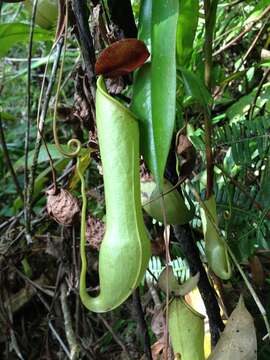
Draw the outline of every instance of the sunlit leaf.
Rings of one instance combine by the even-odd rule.
[[[51,157],[54,160],[58,159],[63,158],[63,155],[58,151],[57,147],[53,144],[47,144],[48,149]],[[38,160],[38,163],[49,161],[49,159],[48,154],[44,145],[42,145],[40,149]],[[17,170],[25,165],[25,156],[23,156],[16,161],[14,165],[14,169]],[[33,150],[29,152],[28,161],[28,166],[31,167],[33,161],[34,151],[35,150]],[[66,151],[68,151],[68,146],[66,145],[62,145],[62,148]]]
[[[30,25],[22,23],[4,23],[0,25],[0,39],[1,43],[0,50],[0,57],[5,56],[8,52],[14,45],[18,43],[22,44],[23,43],[27,44],[29,40]],[[53,40],[53,33],[49,31],[45,30],[41,28],[36,28],[34,32],[34,41],[40,41]]]
[[[139,38],[145,42],[150,49],[151,55],[151,64],[146,64],[143,68],[136,72],[134,80],[132,109],[141,121],[141,133],[142,149],[143,155],[157,183],[160,190],[162,190],[163,182],[163,175],[171,142],[175,119],[176,74],[176,62],[175,58],[176,48],[176,32],[178,13],[178,0],[171,0],[167,1],[159,0],[144,0],[141,7],[139,34]]]
[[[199,13],[199,0],[179,0],[179,14],[177,28],[176,46],[177,52],[177,66],[184,66],[188,67],[193,50],[193,43],[195,36],[198,23]]]

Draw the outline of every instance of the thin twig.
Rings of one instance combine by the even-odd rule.
[[[43,133],[44,126],[49,104],[53,87],[55,80],[60,58],[63,44],[63,40],[60,38],[57,44],[56,54],[53,65],[52,71],[49,82],[46,92],[45,97],[43,104],[41,113],[37,125],[37,132],[34,151],[32,164],[29,176],[29,183],[27,189],[27,206],[30,212],[31,211],[32,201],[32,196],[34,191],[35,175],[36,168],[41,145],[43,139],[44,141]],[[45,145],[49,158],[50,163],[52,170],[53,181],[56,185],[55,173],[52,160],[45,141],[44,140]]]
[[[227,4],[226,7],[230,8],[233,7],[234,7],[234,6],[246,1],[247,0],[234,0],[236,1],[232,1],[232,2]]]
[[[152,298],[156,308],[159,309],[163,308],[162,307],[162,304],[159,298],[158,292],[157,291],[151,280],[147,277],[146,278],[146,282],[150,292]]]
[[[238,73],[241,68],[252,51],[256,45],[261,36],[264,32],[265,29],[267,29],[268,22],[268,18],[267,18],[262,26],[259,30],[252,42],[250,46],[241,60],[240,64],[238,66],[235,70],[235,71],[233,72]],[[227,89],[229,85],[229,82],[227,82],[223,89],[223,91],[224,93]],[[247,71],[243,71],[245,75],[245,73]]]
[[[70,350],[70,356],[71,360],[75,360],[75,359],[79,358],[79,353],[80,351],[78,343],[77,343],[75,334],[73,330],[71,316],[70,311],[67,300],[67,287],[64,281],[63,281],[60,287],[61,293],[61,303],[64,320],[65,331]]]
[[[63,350],[67,356],[69,360],[72,360],[71,355],[68,350],[66,346],[57,332],[53,326],[50,320],[48,323],[49,327],[51,330],[54,336],[61,346]]]
[[[219,1],[215,0],[204,0],[204,5],[205,27],[205,41],[204,45],[205,67],[205,84],[207,88],[211,91],[212,84],[211,83],[212,62],[213,42],[214,31],[216,20],[217,2]]]
[[[23,209],[20,213],[12,217],[11,217],[0,225],[0,230],[4,229],[7,226],[11,224],[12,224],[13,227],[19,219],[20,217],[24,215],[24,211]]]
[[[132,359],[125,345],[122,341],[116,334],[112,328],[109,324],[104,318],[102,315],[98,314],[97,315],[99,319],[100,319],[111,334],[114,339],[118,345],[122,348],[123,351],[126,355],[129,360],[133,360]]]
[[[169,190],[162,192],[157,196],[154,198],[144,203],[143,206],[144,207],[149,204],[158,200],[172,192],[179,187],[186,181],[188,177],[187,176],[183,176],[185,177],[179,179],[176,184],[172,186]]]
[[[164,336],[165,340],[164,359],[166,360],[168,359],[169,341],[169,331],[168,327],[169,317],[169,267],[170,257],[169,242],[169,238],[167,228],[167,220],[165,204],[164,196],[162,196],[161,200],[162,216],[163,218],[164,232],[165,251],[166,255],[166,297],[165,318],[165,323]]]
[[[251,106],[249,110],[249,112],[248,116],[249,120],[252,120],[253,115],[255,107],[256,107],[257,100],[262,90],[264,84],[270,74],[270,67],[264,74],[262,79],[261,80],[255,95]]]
[[[34,289],[36,294],[47,310],[49,313],[50,311],[50,307],[47,302],[40,293],[40,291],[46,293],[46,291],[40,286],[34,282],[32,281],[23,274],[15,267],[13,267],[13,271],[14,269],[18,274],[21,277],[27,282],[28,282],[33,289]],[[68,359],[72,360],[69,352],[66,346],[62,340],[60,336],[55,329],[50,320],[48,321],[48,325],[52,332],[54,336],[59,343],[66,355],[67,355]]]
[[[31,69],[32,57],[33,39],[35,24],[35,19],[38,0],[34,0],[31,19],[30,33],[29,38],[28,56],[27,75],[27,123],[25,137],[25,158],[24,181],[24,185],[25,189],[24,196],[25,224],[26,234],[26,239],[27,243],[32,243],[31,234],[31,206],[28,200],[29,183],[28,162],[30,139],[31,117]]]
[[[18,269],[14,266],[10,266],[10,268],[14,271],[27,283],[31,285],[34,289],[38,290],[48,296],[53,297],[53,293],[49,290],[43,289],[43,287],[36,282],[31,280]]]
[[[147,327],[147,324],[145,319],[140,297],[140,292],[138,287],[134,292],[133,295],[133,303],[135,311],[137,316],[136,319],[138,322],[140,333],[142,337],[143,341],[144,349],[144,353],[146,357],[147,360],[153,360],[152,356],[150,339]]]
[[[19,346],[16,338],[15,333],[12,326],[13,324],[13,316],[10,302],[8,294],[6,288],[4,288],[3,291],[6,299],[5,303],[7,308],[9,322],[10,326],[9,327],[11,342],[11,344],[16,354],[20,360],[24,360],[24,358],[19,348]]]
[[[241,63],[236,71],[237,72],[240,68],[242,64],[243,63],[244,63],[256,45],[261,36],[267,28],[268,23],[269,19],[267,18],[264,22],[263,24],[254,38],[250,46],[246,52]]]
[[[2,121],[1,112],[0,115],[0,143],[2,147],[5,162],[9,170],[15,186],[18,193],[22,201],[24,201],[24,197],[20,186],[18,180],[17,176],[15,172],[11,161],[6,143],[5,138]]]
[[[215,52],[214,51],[213,56],[217,56],[218,55],[237,43],[237,42],[241,41],[244,36],[252,29],[257,22],[258,22],[265,16],[269,13],[270,9],[270,4],[259,16],[252,21],[250,23],[242,32],[233,39],[226,44],[221,48]]]
[[[234,263],[242,277],[255,302],[263,318],[266,327],[268,338],[270,335],[270,325],[268,320],[266,311],[259,298],[257,294],[253,288],[245,273],[244,272],[241,267],[232,251],[226,242],[225,242],[229,253]]]

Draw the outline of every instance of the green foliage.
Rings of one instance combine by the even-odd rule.
[[[199,0],[179,0],[179,14],[178,19],[176,39],[177,59],[177,65],[182,66],[189,67],[190,62],[193,51],[193,44],[196,33],[198,23],[199,13]]]
[[[175,56],[176,50],[176,31],[178,12],[178,0],[172,0],[165,2],[161,0],[145,0],[142,5],[141,10],[139,36],[150,48],[150,52],[155,55],[151,57],[151,63],[144,66],[141,70],[137,71],[133,88],[133,102],[132,109],[141,121],[141,136],[144,140],[142,144],[142,148],[143,154],[150,169],[155,178],[160,190],[162,190],[164,173],[166,162],[170,147],[175,120],[176,66]]]
[[[221,127],[219,127],[215,130],[216,146],[226,146],[231,147],[232,152],[231,155],[234,161],[234,163],[240,166],[249,165],[259,159],[262,160],[268,156],[269,152],[269,137],[268,132],[270,127],[269,118],[260,116],[255,119],[229,123]]]
[[[18,43],[23,43],[27,44],[29,40],[29,33],[30,27],[28,24],[20,23],[8,23],[4,24],[0,24],[0,33],[1,43],[0,54],[0,58],[6,55],[13,46]],[[33,41],[40,41],[53,40],[53,33],[40,28],[36,28],[34,34]]]
[[[269,6],[269,0],[229,1],[220,0],[218,4],[213,44],[212,92],[208,91],[204,84],[204,58],[205,24],[203,2],[195,0],[133,0],[132,4],[139,32],[139,38],[145,42],[151,54],[147,63],[135,72],[132,85],[127,86],[122,93],[131,98],[131,108],[138,118],[140,129],[141,152],[149,169],[161,186],[170,146],[173,158],[174,142],[174,133],[185,126],[188,137],[196,149],[196,165],[188,180],[182,187],[193,202],[196,210],[195,218],[189,224],[194,232],[203,261],[207,264],[200,212],[200,205],[193,192],[203,199],[205,195],[206,179],[205,127],[203,121],[206,112],[211,117],[212,129],[212,145],[214,161],[214,192],[216,200],[217,222],[220,230],[248,277],[253,283],[253,274],[249,265],[250,258],[255,255],[261,259],[266,276],[262,289],[266,299],[269,294],[270,208],[270,163],[269,158],[270,138],[270,83],[266,73],[269,69],[269,59],[261,56],[262,50],[269,51],[269,17],[254,23],[251,29],[238,41],[237,36]],[[0,66],[1,116],[7,148],[21,189],[24,189],[24,141],[26,125],[26,110],[29,33],[29,17],[21,5],[3,3],[1,11],[0,38]],[[40,90],[47,61],[49,65],[45,81],[47,86],[54,55],[47,59],[55,34],[37,27],[34,34],[31,91],[31,116],[29,169],[32,163],[34,146],[37,133],[36,118]],[[78,98],[78,92],[74,96],[78,63],[83,66],[78,45],[72,32],[68,32],[68,37],[60,99],[60,103],[69,109],[78,111],[78,104],[84,109],[85,99]],[[105,219],[103,187],[99,158],[95,152],[91,165],[87,154],[82,162],[87,191],[89,213]],[[0,220],[9,221],[23,209],[23,204],[14,185],[1,148],[0,153]],[[45,123],[44,134],[58,177],[67,171],[64,181],[59,181],[59,186],[70,187],[78,195],[78,171],[70,171],[72,163],[57,152],[53,143],[51,128],[51,110],[54,105],[55,87]],[[39,156],[33,198],[33,220],[39,219],[39,213],[44,214],[45,201],[44,190],[52,183],[51,171],[46,150],[42,145]],[[14,263],[21,262],[25,255],[23,231],[25,222],[21,217],[11,230],[2,229],[0,249],[7,243],[12,251],[14,238],[16,246],[16,256],[11,255]],[[112,329],[125,340],[128,332],[135,334],[136,324],[129,319],[129,302],[110,317]],[[89,139],[88,130],[79,116],[72,123],[68,117],[58,123],[60,142],[65,143],[77,129],[86,145]],[[179,246],[171,235],[171,264],[175,274],[182,283],[188,278],[190,271]],[[145,278],[156,285],[156,281],[165,265],[165,255],[151,257]],[[49,234],[54,238],[58,237],[61,228],[49,221],[44,224],[38,224],[34,231],[33,239],[38,249],[38,236],[45,237]],[[92,340],[107,359],[114,340],[110,332],[104,330],[100,337]],[[265,334],[264,325],[256,326],[258,335],[258,360],[268,359],[270,355],[269,344],[260,340]],[[235,294],[243,289],[243,281],[233,268],[233,276],[224,288]],[[123,164],[120,156],[112,161],[120,170],[120,178],[114,181],[117,186],[126,180],[125,175],[129,164]],[[109,37],[100,39],[91,9],[90,23],[98,46],[107,42]],[[26,255],[35,279],[37,265],[32,260],[32,247],[28,246]],[[56,261],[67,260],[66,265],[74,260],[66,248]],[[90,315],[84,323],[85,328],[88,320],[93,330],[97,324],[96,316]],[[250,308],[258,324],[261,320],[252,302]],[[150,224],[151,236],[161,237],[160,233]],[[43,242],[40,250],[33,249],[33,253],[41,251],[41,257],[46,256]],[[98,21],[102,20],[109,29],[106,18],[102,12]],[[236,37],[235,43],[224,50],[221,49]],[[50,278],[55,285],[54,273],[49,268]],[[70,280],[71,295],[77,290]],[[117,297],[117,290],[107,296]],[[85,86],[85,81],[79,85],[79,91]],[[109,274],[107,261],[104,273]],[[146,293],[146,288],[141,286],[142,294]],[[17,328],[15,333],[21,334],[21,329]],[[107,258],[113,257],[111,249]],[[114,194],[116,186],[109,190]],[[93,270],[90,260],[89,272]],[[96,142],[95,136],[89,140]],[[114,154],[109,154],[109,162]],[[52,268],[57,269],[54,262]]]

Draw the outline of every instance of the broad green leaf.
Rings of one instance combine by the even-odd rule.
[[[163,175],[170,147],[175,121],[176,82],[176,61],[175,57],[176,47],[176,32],[178,13],[178,0],[155,0],[152,4],[152,21],[151,44],[152,50],[151,81],[151,96],[152,110],[153,132],[156,154],[158,162],[155,177],[161,191],[163,184]]]
[[[253,103],[258,88],[257,87],[250,93],[242,97],[231,106],[230,106],[226,112],[226,114],[231,121],[237,121],[244,118],[250,109],[250,108]],[[257,98],[256,105],[253,115],[256,115],[264,105],[268,102],[269,102],[270,94],[270,82],[264,85],[259,97]]]
[[[58,159],[63,158],[63,156],[58,150],[54,144],[49,144],[47,145],[51,158],[54,160]],[[44,145],[42,145],[40,149],[38,160],[38,163],[49,161],[49,158],[46,149]],[[19,169],[24,166],[25,162],[25,156],[24,156],[20,158],[19,158],[14,165],[14,169],[17,171]],[[35,150],[33,150],[29,152],[28,163],[29,167],[31,167],[33,161],[34,151]],[[62,145],[63,149],[68,152],[68,148],[67,145]]]
[[[158,185],[160,190],[162,190],[163,182],[163,175],[170,146],[175,122],[176,68],[176,62],[175,58],[176,46],[175,47],[178,10],[178,0],[171,0],[167,1],[159,0],[144,0],[141,6],[139,25],[139,39],[143,40],[149,48],[151,55],[151,64],[144,65],[141,69],[136,72],[134,80],[133,97],[132,109],[141,121],[140,126],[142,153]]]
[[[16,119],[17,118],[10,113],[0,111],[0,116],[3,121],[15,121]]]
[[[50,55],[50,59],[48,59],[48,56],[39,58],[40,59],[32,59],[31,64],[31,70],[32,70],[46,64],[47,62],[49,63],[53,63],[55,54]],[[10,73],[9,76],[7,76],[4,82],[4,85],[9,82],[27,74],[28,70],[27,59],[26,61],[26,65],[22,67],[19,71],[14,73]]]
[[[0,57],[5,56],[8,52],[15,44],[20,43],[28,43],[29,39],[30,26],[28,24],[20,23],[4,23],[0,25],[0,44],[1,42],[0,51]],[[53,33],[49,31],[45,30],[41,28],[36,28],[34,32],[34,41],[40,41],[53,40]]]
[[[205,110],[209,111],[209,106],[211,102],[211,97],[207,89],[199,77],[191,71],[183,67],[179,67],[182,77],[185,89],[187,95],[191,96],[194,100],[200,104]]]
[[[258,66],[265,67],[270,67],[270,61],[267,61],[262,63]]]
[[[80,169],[83,175],[87,169],[91,161],[91,157],[90,157],[92,150],[91,148],[88,148],[86,153],[81,157],[80,164]],[[76,186],[77,184],[80,180],[80,178],[77,167],[76,167],[74,172],[69,182],[68,188],[69,190],[73,190]]]
[[[195,36],[198,23],[199,13],[199,0],[179,0],[179,14],[177,28],[176,44],[177,62],[177,66],[183,66],[188,67],[192,55],[193,49],[193,43]]]

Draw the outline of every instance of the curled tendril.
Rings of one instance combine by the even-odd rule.
[[[57,133],[57,123],[56,119],[57,115],[57,108],[60,89],[61,85],[61,81],[63,73],[63,69],[64,65],[66,48],[67,44],[67,37],[68,15],[68,5],[67,0],[66,1],[66,18],[65,22],[64,41],[64,45],[63,58],[61,63],[58,83],[56,92],[54,109],[53,122],[53,134],[56,147],[61,154],[67,157],[74,158],[72,157],[77,157],[81,149],[81,142],[77,139],[73,139],[69,140],[68,145],[67,143],[69,151],[65,151],[62,147],[59,141]],[[74,149],[73,151],[71,150]]]
[[[54,116],[53,123],[53,131],[54,139],[56,147],[61,154],[67,157],[73,158],[74,157],[78,156],[82,146],[81,142],[77,139],[70,139],[67,144],[68,145],[68,149],[70,150],[74,149],[73,151],[69,151],[69,152],[64,150],[61,145],[58,138],[57,131],[56,116]]]

